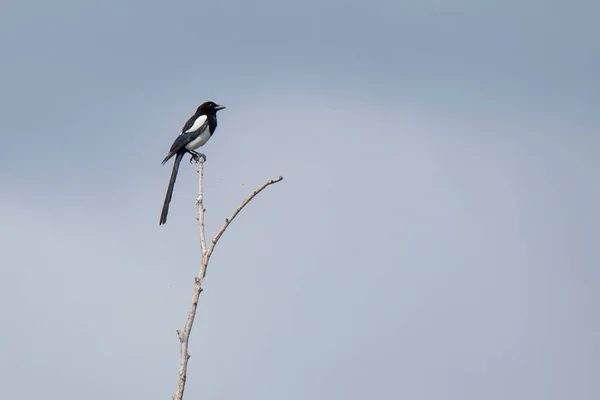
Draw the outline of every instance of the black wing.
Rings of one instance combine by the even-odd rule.
[[[176,138],[171,147],[167,155],[162,162],[162,164],[166,163],[172,156],[181,151],[186,151],[185,146],[189,143],[195,139],[206,129],[209,124],[208,119],[206,115],[201,115],[197,116],[195,115],[189,119],[184,126],[180,135]],[[193,131],[189,131],[195,124],[199,125]]]
[[[198,119],[201,119],[199,122],[203,122],[202,119],[206,121],[206,117],[207,118],[205,114],[201,114],[197,112],[187,120],[187,121],[183,127],[181,132],[183,133],[189,130],[195,124]],[[198,129],[193,129],[196,130]]]
[[[184,151],[186,145],[194,139],[194,133],[181,133],[175,140],[170,148],[169,152],[163,160],[161,164],[165,164],[171,157],[183,149]]]

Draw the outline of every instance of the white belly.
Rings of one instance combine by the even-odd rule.
[[[209,140],[211,136],[209,130],[208,126],[197,138],[193,140],[185,146],[187,150],[193,150],[198,148],[202,146]]]

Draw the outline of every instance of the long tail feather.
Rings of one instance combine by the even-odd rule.
[[[167,216],[172,195],[180,163],[182,160],[185,153],[181,152],[177,154],[174,163],[173,168],[168,187],[161,214],[160,225],[165,224],[167,220]]]

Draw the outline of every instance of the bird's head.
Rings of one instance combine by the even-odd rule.
[[[203,103],[198,107],[198,111],[209,112],[215,112],[215,113],[220,110],[227,108],[223,105],[219,105],[212,101],[207,101]]]

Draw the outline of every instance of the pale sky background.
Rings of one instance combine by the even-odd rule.
[[[236,220],[217,247],[208,272],[191,341],[186,399],[298,400],[303,399],[519,400],[600,399],[600,40],[598,1],[315,1],[73,1],[2,1],[0,15],[0,111],[3,123],[0,167],[0,399],[170,399],[176,386],[180,350],[175,331],[184,324],[199,263],[198,233],[195,219],[196,167],[183,162],[166,226],[158,227],[159,215],[172,164],[159,165],[180,128],[201,102],[210,99],[228,106],[219,115],[218,132],[202,150],[207,154],[205,195],[207,230],[211,237],[244,197],[266,180],[282,174],[286,179],[259,196]]]

